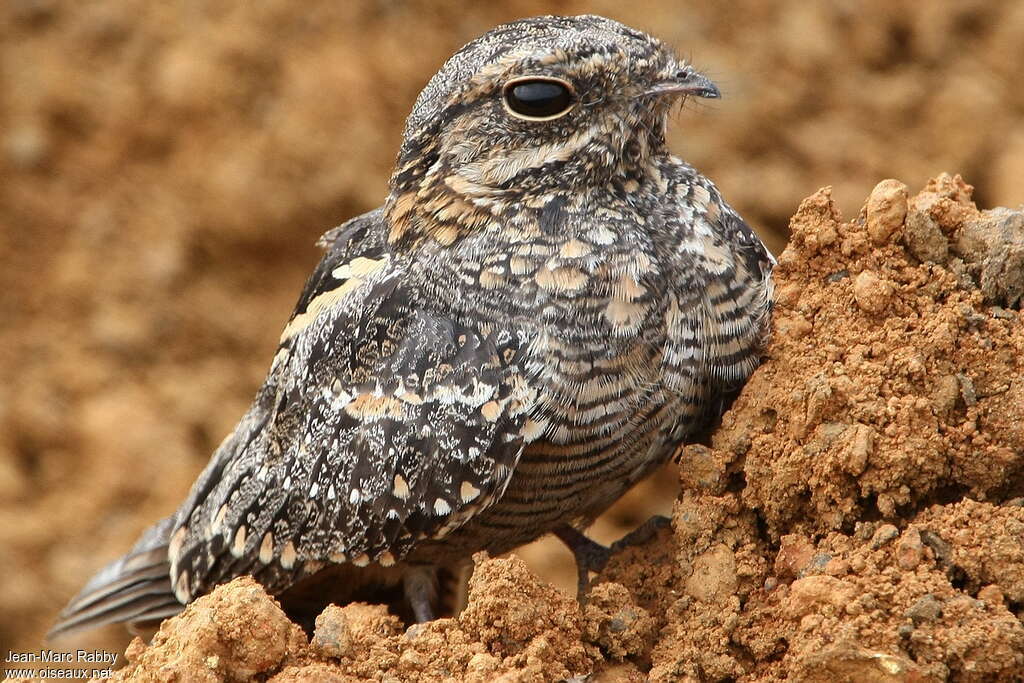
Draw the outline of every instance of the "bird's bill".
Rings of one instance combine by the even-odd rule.
[[[689,95],[705,98],[719,98],[721,94],[717,86],[707,77],[689,68],[683,68],[672,77],[647,90],[645,94],[654,95],[670,94]]]

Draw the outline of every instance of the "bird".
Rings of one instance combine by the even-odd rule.
[[[298,613],[348,599],[366,585],[391,587],[418,623],[437,617],[440,576],[464,569],[479,550],[500,555],[552,532],[574,551],[582,596],[590,572],[600,570],[615,551],[649,536],[665,519],[657,518],[608,548],[583,533],[604,510],[693,439],[719,414],[758,365],[770,323],[772,255],[711,181],[668,151],[665,135],[670,116],[688,98],[719,98],[719,88],[660,40],[611,19],[585,15],[532,17],[500,25],[464,46],[428,81],[411,110],[383,205],[328,231],[318,243],[326,252],[307,282],[283,331],[264,384],[233,432],[218,447],[177,511],[146,530],[131,551],[98,572],[59,616],[50,637],[111,622],[152,625],[234,577],[249,575]]]

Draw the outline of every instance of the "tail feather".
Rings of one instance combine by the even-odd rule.
[[[62,612],[47,637],[51,638],[115,622],[151,622],[177,614],[184,607],[175,597],[171,586],[168,553],[168,538],[173,526],[173,518],[167,518],[148,529],[131,552],[100,570]]]

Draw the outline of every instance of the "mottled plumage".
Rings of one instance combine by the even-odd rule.
[[[403,582],[417,618],[431,617],[430,586],[438,569],[457,569],[476,551],[505,552],[549,532],[557,532],[576,551],[582,574],[600,563],[586,558],[597,546],[572,530],[583,528],[713,417],[754,368],[769,309],[771,256],[709,181],[665,149],[666,116],[680,96],[718,96],[713,84],[679,61],[657,40],[606,18],[538,17],[498,27],[459,51],[426,86],[409,117],[386,204],[325,234],[326,254],[304,289],[265,381],[248,413],[216,452],[178,512],[149,530],[134,551],[101,572],[66,609],[55,632],[116,620],[141,621],[164,617],[233,576],[251,574],[275,595],[313,584],[321,602],[349,595],[361,584]]]

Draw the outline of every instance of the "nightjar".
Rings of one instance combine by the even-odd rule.
[[[315,614],[325,603],[349,601],[370,585],[402,591],[417,621],[435,615],[438,572],[457,572],[480,549],[498,555],[553,531],[575,551],[583,591],[588,571],[601,568],[610,551],[579,531],[713,419],[756,366],[770,311],[772,256],[711,182],[665,148],[666,118],[682,97],[718,97],[716,86],[651,36],[600,16],[545,16],[501,25],[460,49],[426,85],[409,116],[385,205],[327,232],[320,243],[327,253],[308,280],[252,407],[217,450],[177,512],[148,529],[130,553],[101,570],[63,612],[51,635],[113,621],[150,622],[177,613],[183,605],[238,575],[250,574],[291,610]]]

